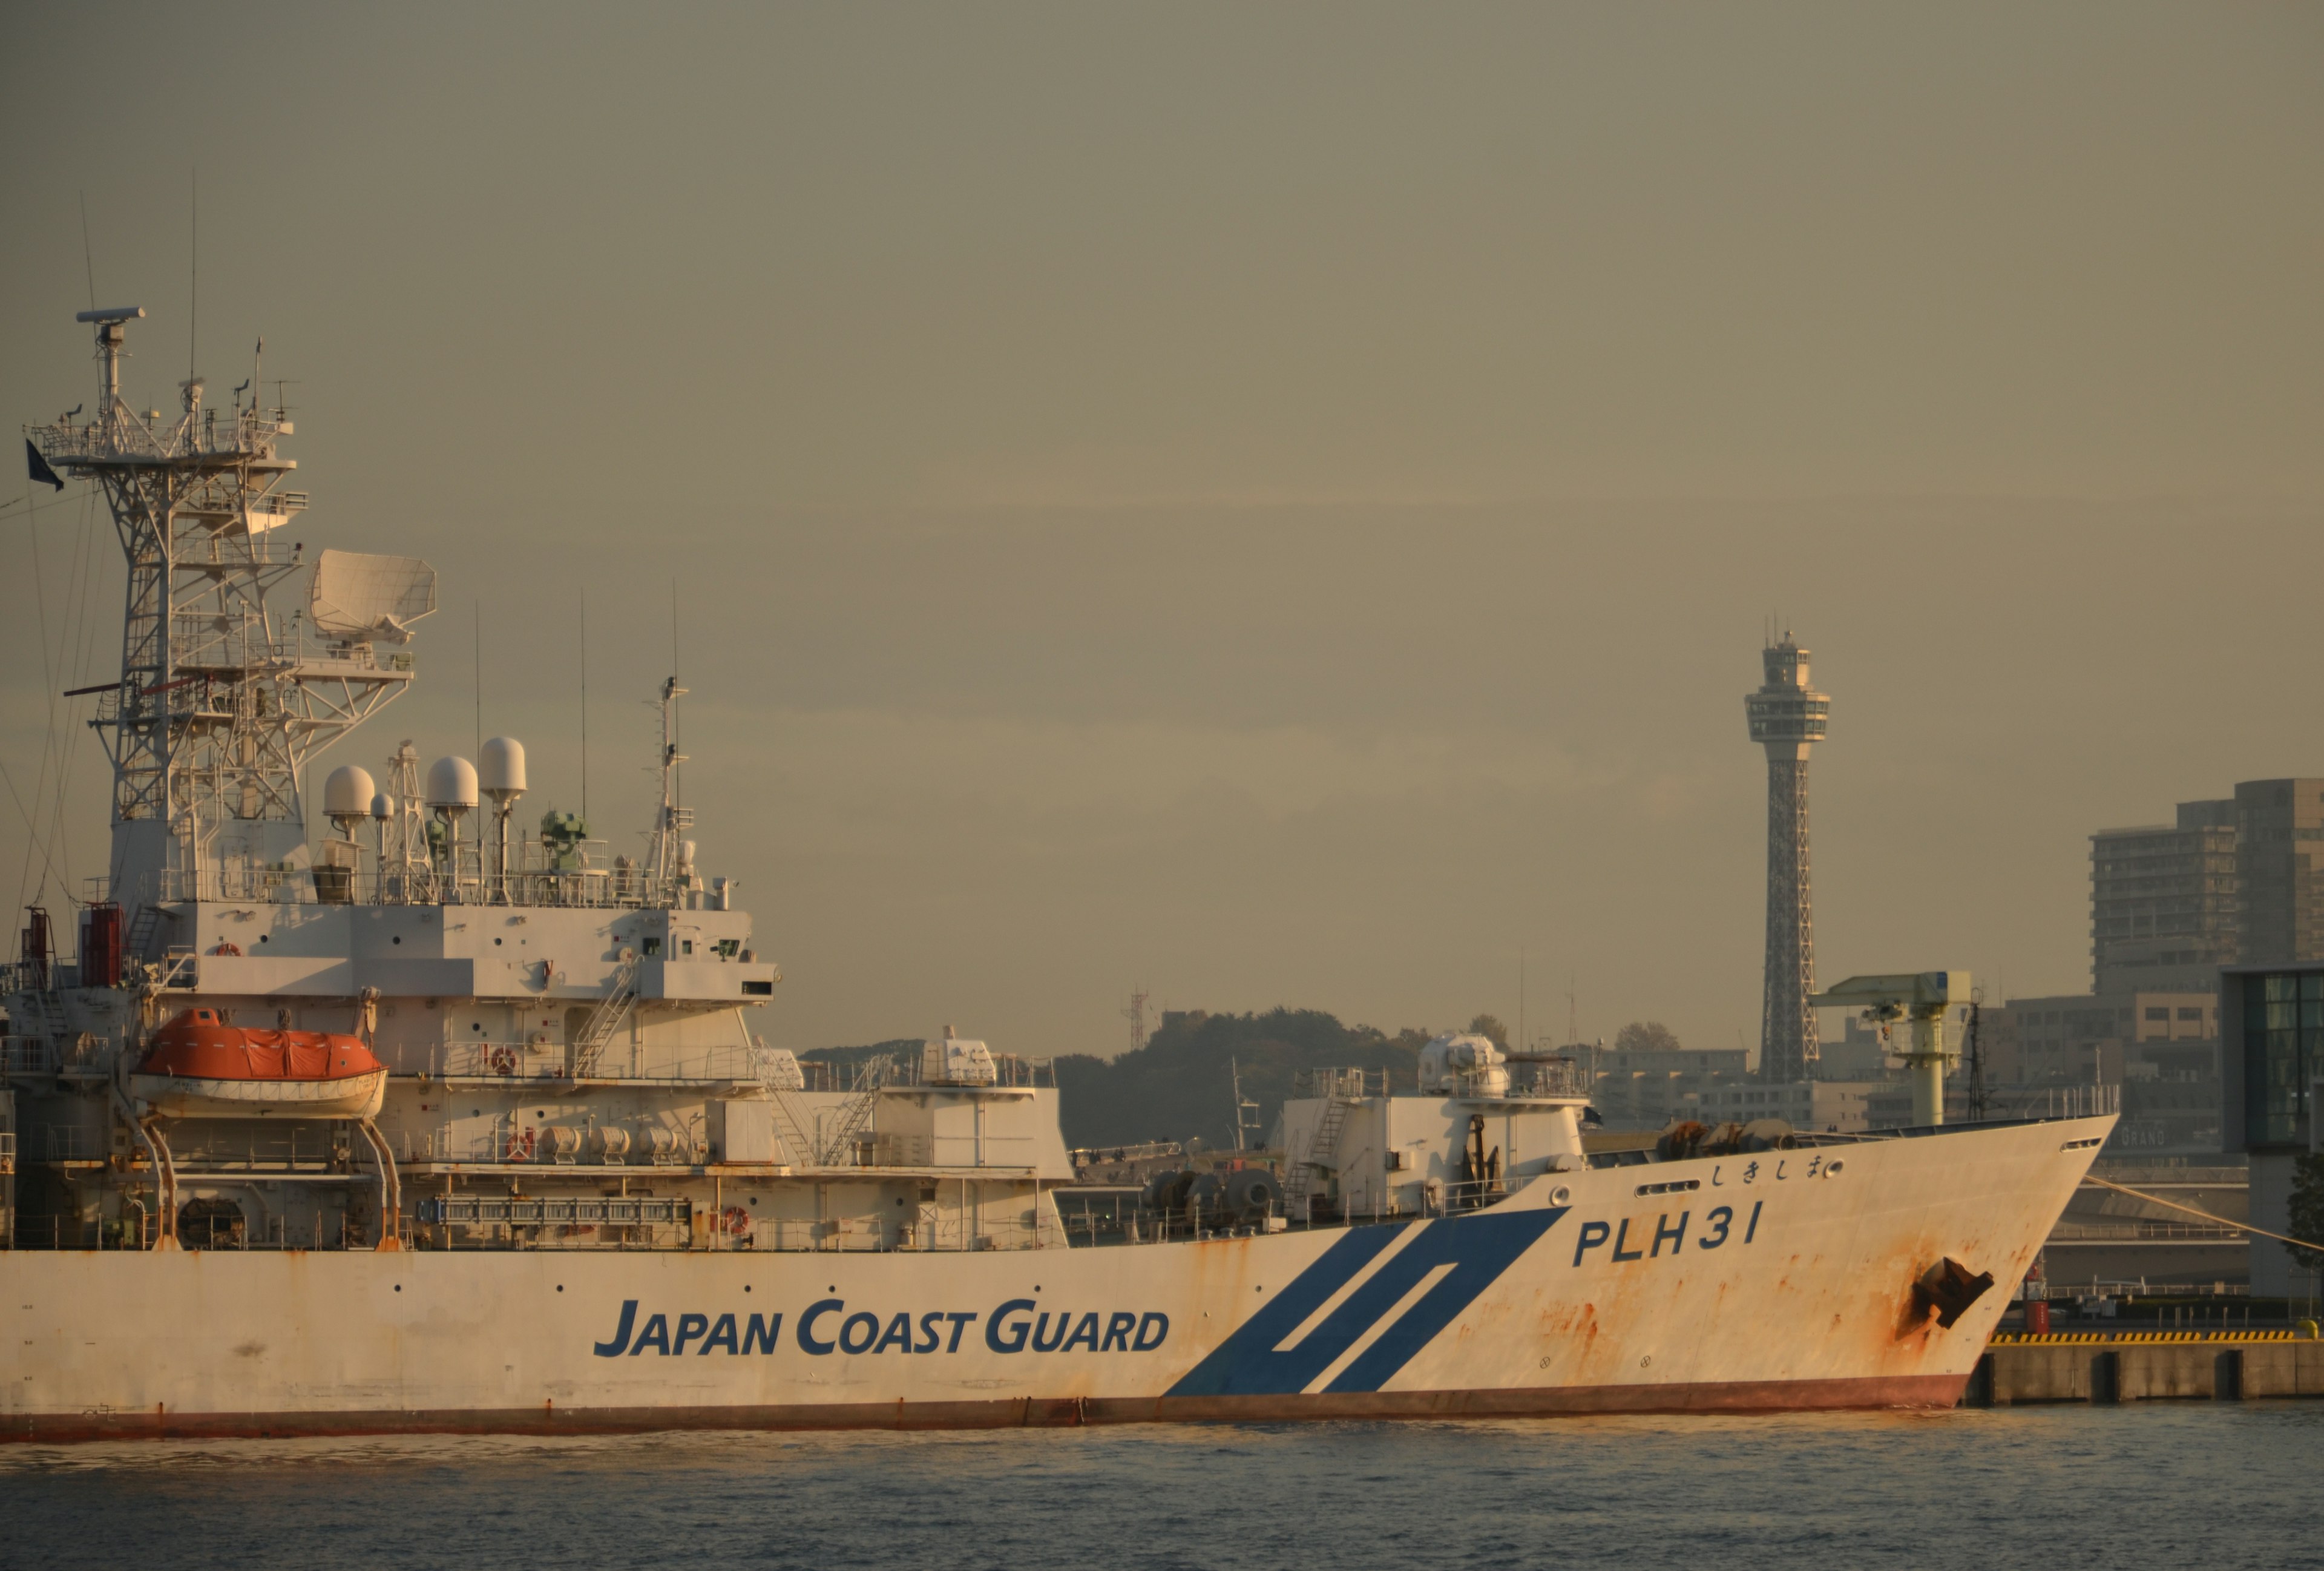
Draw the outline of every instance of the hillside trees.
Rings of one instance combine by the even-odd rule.
[[[1670,1030],[1660,1021],[1632,1021],[1622,1027],[1617,1034],[1613,1047],[1618,1051],[1680,1051],[1682,1044]]]

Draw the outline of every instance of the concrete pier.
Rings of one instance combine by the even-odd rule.
[[[2324,1396],[2324,1340],[2292,1332],[2260,1331],[2237,1333],[2069,1333],[2043,1336],[1998,1336],[1989,1347],[1962,1398],[1966,1406],[1996,1406],[2070,1401],[2105,1402],[2163,1400],[2250,1400]]]

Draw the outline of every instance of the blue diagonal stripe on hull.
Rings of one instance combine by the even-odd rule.
[[[1475,1300],[1565,1213],[1563,1207],[1450,1218],[1407,1224],[1423,1231],[1296,1347],[1277,1353],[1275,1346],[1406,1229],[1391,1226],[1352,1229],[1171,1389],[1170,1396],[1288,1394],[1303,1391],[1434,1270],[1448,1264],[1454,1268],[1333,1382],[1330,1391],[1376,1391]]]
[[[1271,1350],[1401,1234],[1405,1227],[1386,1225],[1351,1228],[1175,1385],[1169,1395],[1256,1394],[1300,1390],[1337,1354],[1326,1354],[1287,1387],[1280,1383],[1293,1367],[1305,1367],[1307,1348],[1318,1339],[1313,1335],[1291,1354],[1275,1354]],[[1268,1361],[1286,1361],[1282,1371],[1273,1369]]]

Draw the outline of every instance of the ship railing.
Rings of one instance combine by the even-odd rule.
[[[1567,1059],[1555,1059],[1511,1065],[1510,1096],[1520,1097],[1575,1098],[1588,1095],[1590,1077],[1578,1064]]]
[[[415,1141],[410,1130],[404,1131],[400,1160],[484,1165],[530,1164],[544,1167],[604,1167],[615,1169],[683,1167],[706,1162],[710,1153],[698,1131],[650,1125],[640,1129],[616,1123],[574,1132],[569,1125],[532,1124],[503,1114],[481,1130],[439,1125]],[[580,1139],[560,1150],[550,1142],[549,1131],[577,1134]],[[622,1137],[617,1150],[606,1141],[616,1133]]]
[[[415,1206],[416,1219],[423,1224],[459,1226],[649,1227],[691,1224],[691,1202],[682,1197],[562,1197],[455,1196],[422,1197]]]
[[[1055,1061],[1051,1058],[1038,1058],[1009,1054],[991,1055],[995,1073],[994,1086],[1007,1088],[1053,1087],[1056,1084]],[[925,1077],[923,1062],[918,1055],[906,1054],[902,1061],[891,1067],[881,1083],[890,1087],[916,1087],[933,1085],[951,1085],[951,1082],[931,1082]],[[815,1060],[802,1060],[802,1067]]]
[[[1068,1154],[1072,1164],[1078,1169],[1102,1166],[1114,1166],[1184,1157],[1184,1147],[1179,1141],[1149,1141],[1145,1143],[1099,1148],[1074,1148]]]
[[[2194,1241],[2244,1242],[2250,1236],[2243,1226],[2227,1224],[2213,1224],[2127,1219],[2107,1223],[2061,1222],[2053,1226],[2048,1236],[2051,1242],[2098,1242]]]
[[[160,1222],[151,1212],[134,1210],[126,1216],[98,1219],[78,1215],[18,1212],[13,1242],[18,1250],[143,1251],[155,1247]],[[243,1252],[342,1250],[362,1247],[365,1241],[336,1218],[327,1233],[322,1214],[316,1212],[307,1231],[293,1235],[279,1215],[253,1230],[245,1218],[191,1232],[181,1225],[178,1237],[181,1248]]]
[[[564,1043],[544,1044],[523,1041],[475,1041],[447,1042],[438,1051],[436,1073],[447,1078],[521,1078],[562,1077],[567,1072]]]
[[[1370,1071],[1358,1067],[1303,1070],[1295,1073],[1292,1094],[1293,1099],[1336,1098],[1355,1099],[1390,1094],[1388,1070]]]
[[[330,838],[319,844],[318,861],[311,866],[243,864],[162,871],[153,879],[154,899],[162,904],[198,901],[278,905],[349,905],[406,904],[588,909],[685,909],[695,893],[675,879],[655,879],[631,869],[584,866],[485,874],[477,872],[472,847],[463,846],[458,874],[438,866],[380,869],[374,851],[359,843]]]
[[[2102,1178],[2135,1187],[2175,1186],[2180,1187],[2200,1186],[2240,1188],[2247,1186],[2248,1169],[2237,1167],[2153,1165],[2100,1162],[2084,1180],[2086,1186],[2091,1178]]]
[[[96,1160],[103,1154],[99,1148],[102,1136],[78,1124],[51,1124],[42,1128],[44,1160],[52,1162]]]
[[[465,1040],[444,1044],[436,1056],[434,1073],[450,1078],[563,1079],[570,1077],[567,1045],[560,1040]],[[658,1048],[650,1062],[610,1077],[639,1083],[750,1083],[755,1078],[748,1049],[738,1044],[714,1044],[673,1054]]]
[[[1252,1236],[1286,1230],[1342,1226],[1351,1220],[1371,1219],[1342,1217],[1335,1210],[1313,1224],[1271,1213],[1266,1216],[1217,1214],[1198,1206],[1167,1210],[1148,1206],[1131,1190],[1102,1197],[1080,1196],[1070,1190],[1057,1191],[1057,1204],[1064,1233],[1073,1247],[1106,1247]],[[1378,1218],[1386,1221],[1419,1214],[1388,1207]]]
[[[25,430],[51,464],[180,458],[201,456],[227,459],[261,456],[270,451],[289,424],[286,410],[242,409],[226,411],[207,408],[191,420],[182,414],[152,422],[130,413],[77,425],[61,422]]]

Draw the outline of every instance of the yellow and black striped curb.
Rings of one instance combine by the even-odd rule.
[[[2235,1344],[2318,1340],[2314,1335],[2285,1329],[2236,1330],[2229,1329],[2212,1331],[2098,1332],[2071,1332],[2043,1334],[1996,1334],[1990,1340],[1989,1345],[2057,1345],[2098,1344],[2153,1344],[2203,1343]]]

